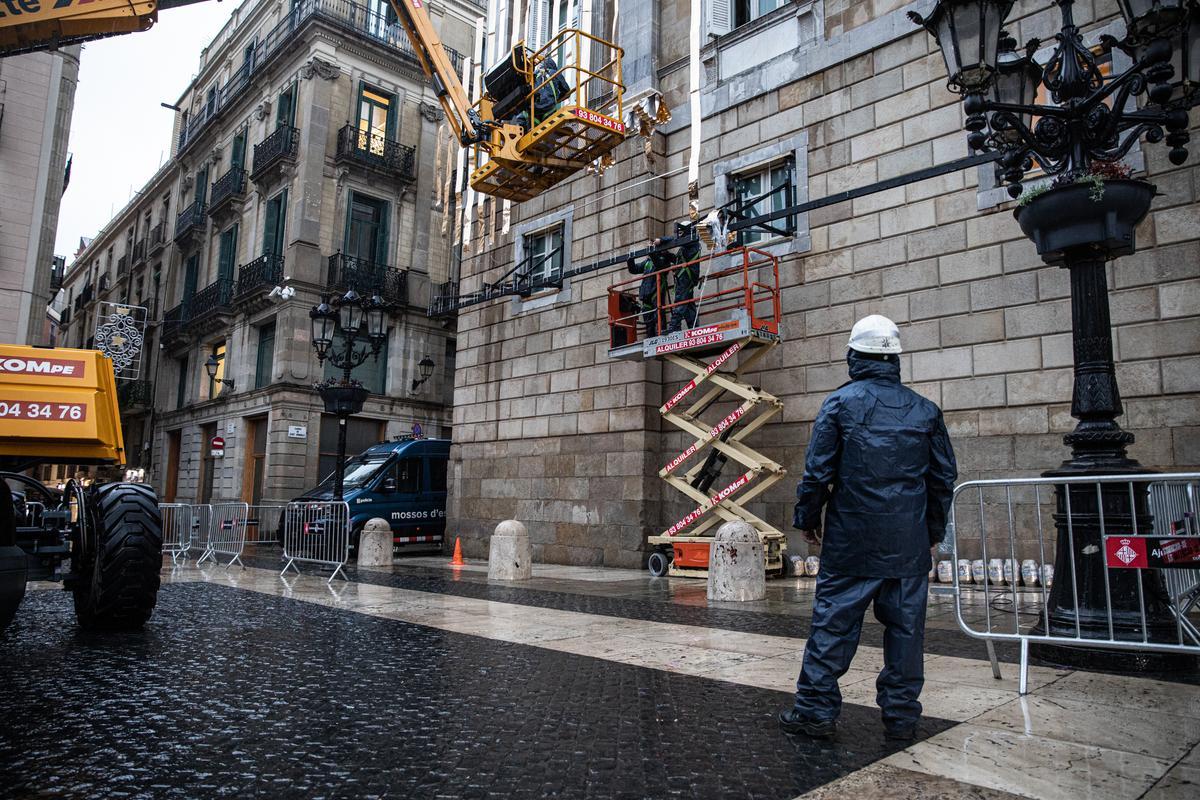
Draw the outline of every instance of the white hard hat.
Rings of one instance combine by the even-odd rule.
[[[853,326],[849,341],[849,348],[862,353],[879,354],[898,354],[902,352],[898,329],[895,323],[889,319],[880,315],[870,315],[860,320]]]

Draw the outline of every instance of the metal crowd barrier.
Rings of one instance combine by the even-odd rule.
[[[192,535],[192,508],[189,504],[175,503],[160,503],[159,508],[162,519],[163,552],[170,555],[173,563],[177,563],[181,556],[185,557],[191,545]]]
[[[192,549],[198,549],[202,557],[208,550],[208,543],[213,508],[211,504],[191,504],[190,536],[188,546],[183,552],[184,558],[190,556]]]
[[[965,607],[957,568],[954,577],[955,611],[960,628],[968,635],[987,641],[994,673],[1000,677],[993,645],[994,641],[1020,642],[1019,693],[1027,694],[1030,643],[1107,649],[1200,654],[1200,633],[1189,615],[1200,601],[1200,529],[1197,525],[1197,500],[1200,495],[1200,473],[1183,473],[970,481],[955,488],[951,512],[954,563],[970,558],[1003,563],[998,576],[994,567],[984,575],[982,608]],[[1041,563],[1056,561],[1052,587],[1039,578],[1037,592],[1016,592],[1021,557]],[[1065,564],[1055,558],[1057,538],[1067,537]],[[1163,610],[1171,624],[1163,624]]]
[[[290,567],[300,574],[296,562],[303,562],[334,567],[328,583],[340,574],[347,580],[343,568],[349,558],[349,518],[348,503],[342,502],[294,502],[288,504],[285,511],[283,553],[286,564],[279,576],[285,575]]]
[[[210,506],[208,533],[205,552],[197,562],[197,566],[208,560],[218,563],[218,556],[225,556],[230,559],[224,566],[228,567],[236,563],[246,566],[240,559],[245,547],[247,528],[246,524],[248,508],[246,503],[216,503]]]
[[[246,547],[279,547],[282,543],[282,526],[283,515],[286,505],[282,504],[261,504],[248,506],[246,522]]]

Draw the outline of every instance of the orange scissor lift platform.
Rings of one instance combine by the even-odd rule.
[[[527,125],[502,124],[493,131],[490,140],[474,147],[470,186],[476,191],[516,202],[526,201],[609,155],[626,138],[627,130],[623,118],[623,93],[621,59],[623,51],[618,46],[580,30],[566,28],[535,52],[519,44],[509,56],[513,72],[520,73],[533,91],[519,109]],[[568,89],[551,112],[539,116],[535,106],[538,93],[565,81]],[[482,117],[491,119],[494,109],[491,99],[486,97],[475,104]]]
[[[707,576],[710,545],[717,526],[726,521],[745,521],[757,530],[764,544],[766,572],[783,574],[787,540],[781,531],[748,510],[747,505],[786,475],[785,468],[751,447],[745,440],[783,411],[782,401],[743,377],[781,342],[777,258],[755,248],[738,248],[654,272],[658,296],[653,311],[640,308],[639,289],[645,275],[619,282],[609,289],[610,357],[628,360],[661,358],[693,375],[659,410],[664,420],[691,440],[687,447],[658,471],[661,478],[695,507],[663,532],[649,538],[651,573],[701,577]],[[645,324],[650,313],[657,316],[656,330],[666,329],[673,313],[690,304],[664,298],[663,279],[689,266],[696,266],[702,280],[695,293],[696,325],[676,332],[647,337]],[[731,481],[721,482],[713,464],[735,462],[742,471]],[[719,419],[713,419],[712,409],[723,403],[733,407]]]

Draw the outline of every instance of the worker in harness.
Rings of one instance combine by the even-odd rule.
[[[900,342],[897,326],[884,316],[870,315],[853,325],[847,357],[851,381],[829,395],[817,415],[808,446],[804,474],[797,490],[794,524],[810,543],[822,545],[810,635],[807,641],[793,707],[779,714],[783,730],[822,739],[833,736],[842,703],[837,680],[848,670],[858,645],[865,611],[873,603],[875,617],[885,625],[883,645],[884,666],[875,684],[887,738],[912,741],[922,708],[918,699],[923,685],[923,642],[932,547],[942,542],[957,472],[955,458],[940,408],[900,383]]]
[[[654,251],[640,261],[631,257],[627,261],[627,269],[632,274],[645,276],[639,287],[638,298],[640,315],[646,332],[646,338],[653,338],[659,334],[661,312],[659,307],[660,301],[668,296],[668,274],[665,270],[673,265],[675,256],[667,249],[660,249],[664,239],[654,239],[650,244]]]
[[[701,248],[699,239],[695,230],[695,223],[676,222],[675,227],[675,235],[668,243],[678,243],[679,247],[675,256],[675,263],[684,265],[674,271],[674,304],[668,329],[668,333],[680,331],[685,323],[689,329],[695,326],[697,315],[696,304],[693,300],[695,291],[700,282],[699,265],[695,260],[699,257]]]

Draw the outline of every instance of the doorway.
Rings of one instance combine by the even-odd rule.
[[[175,502],[178,490],[181,442],[181,430],[167,431],[167,449],[166,470],[164,490],[164,502]]]
[[[200,492],[199,504],[207,504],[212,501],[216,467],[216,460],[212,454],[211,441],[216,435],[216,423],[211,423],[201,427],[200,453],[201,457]]]
[[[252,505],[260,505],[264,494],[268,416],[246,418],[246,432],[247,452],[243,470],[242,491],[242,501]]]

